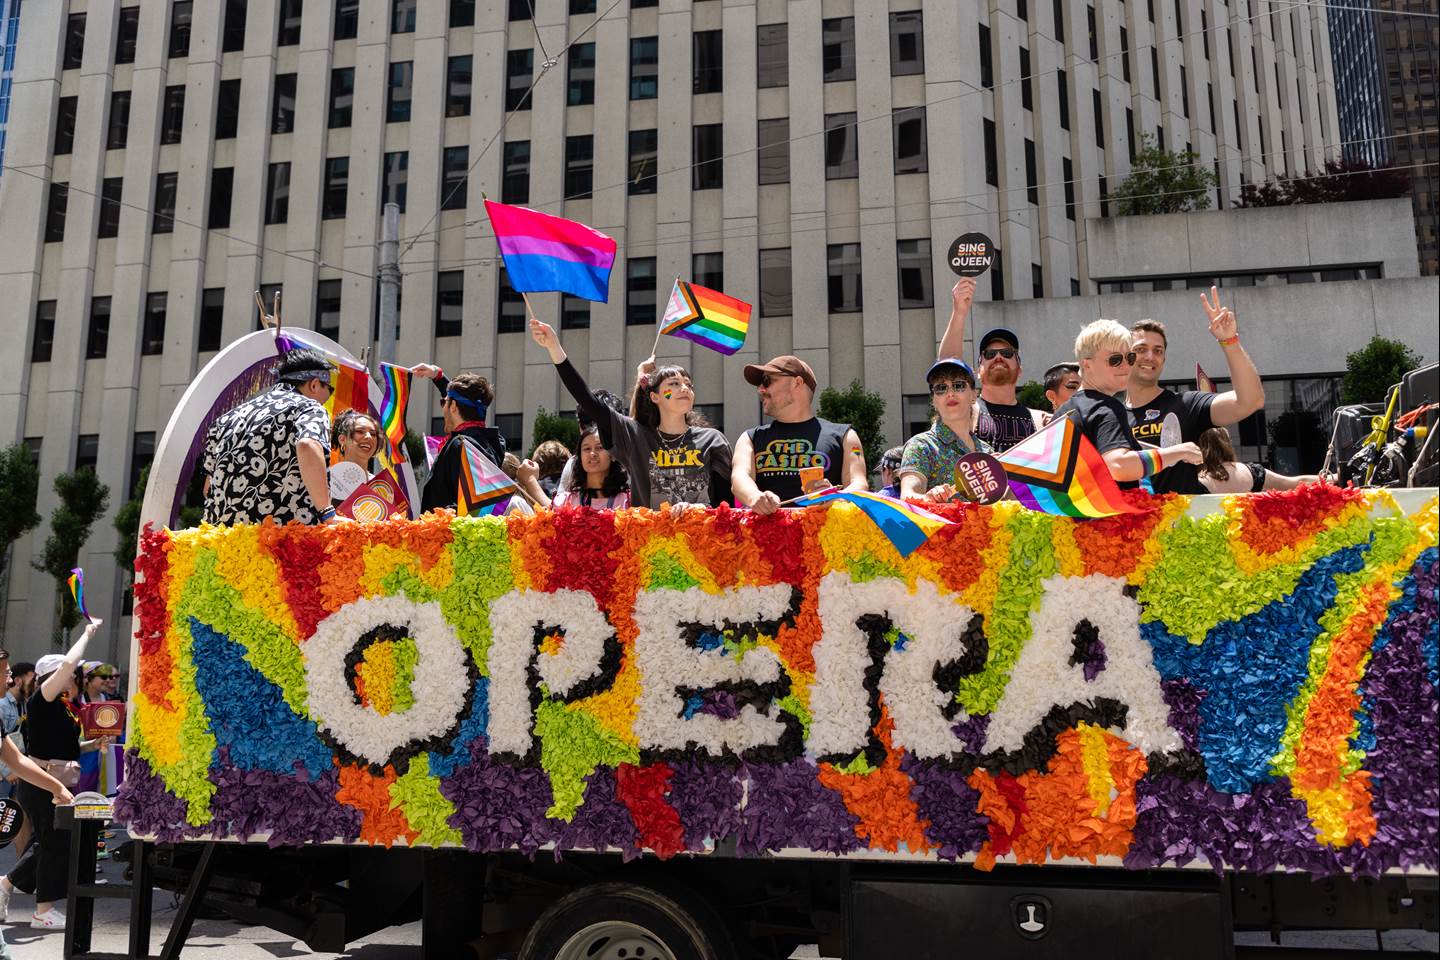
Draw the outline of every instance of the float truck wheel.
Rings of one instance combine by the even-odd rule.
[[[545,910],[529,930],[521,947],[518,960],[736,960],[728,933],[710,910],[701,903],[681,900],[642,885],[613,882],[596,884],[570,892]]]

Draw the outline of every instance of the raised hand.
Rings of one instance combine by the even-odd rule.
[[[1204,456],[1197,444],[1193,442],[1187,442],[1165,448],[1160,451],[1163,460],[1166,465],[1172,465],[1176,463],[1186,463],[1198,465],[1203,464]]]
[[[409,368],[409,372],[414,376],[424,379],[436,379],[441,373],[441,368],[432,364],[420,363]]]
[[[547,351],[553,363],[558,365],[567,358],[555,330],[548,324],[539,320],[532,315],[529,320],[529,330],[533,340]]]
[[[966,316],[973,302],[976,286],[976,279],[972,277],[961,277],[952,288],[952,305],[955,312],[958,316]]]
[[[1201,293],[1201,302],[1207,316],[1210,331],[1217,341],[1227,340],[1236,336],[1238,331],[1237,322],[1233,311],[1221,304],[1217,286],[1211,286],[1208,299],[1204,292]]]

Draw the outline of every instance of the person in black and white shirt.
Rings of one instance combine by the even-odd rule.
[[[207,435],[203,464],[206,475],[204,521],[215,524],[259,523],[269,516],[279,523],[295,520],[303,523],[332,522],[335,517],[328,490],[329,420],[322,404],[331,396],[331,368],[324,355],[311,348],[289,350],[279,361],[276,386],[220,416]]]

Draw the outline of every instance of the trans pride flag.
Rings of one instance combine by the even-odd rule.
[[[559,291],[592,301],[607,302],[609,275],[618,249],[614,239],[584,224],[521,207],[493,202],[487,199],[485,204],[513,290],[521,293]]]

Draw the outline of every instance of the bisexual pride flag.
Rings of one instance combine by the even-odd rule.
[[[752,310],[751,305],[719,292],[677,279],[661,323],[661,333],[689,340],[725,355],[733,355],[744,343]]]
[[[493,202],[487,199],[485,204],[513,290],[521,293],[559,291],[592,301],[607,302],[609,275],[618,249],[614,239],[584,224],[521,207]]]

